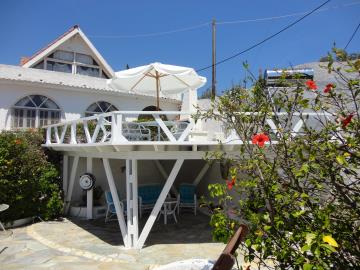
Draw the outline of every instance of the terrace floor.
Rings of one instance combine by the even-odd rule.
[[[175,261],[195,258],[216,260],[225,245],[221,243],[214,243],[211,238],[211,229],[209,225],[209,217],[200,213],[195,217],[192,213],[180,213],[179,223],[175,224],[171,219],[168,224],[164,226],[162,218],[155,223],[144,248],[140,251],[136,250],[126,250],[122,245],[121,235],[119,231],[118,223],[114,221],[105,224],[103,219],[90,221],[75,219],[66,219],[56,222],[41,222],[20,228],[12,229],[13,234],[9,236],[0,233],[0,261],[1,269],[84,269],[88,270],[97,269],[107,269],[138,270],[155,269],[157,266],[167,264]],[[147,218],[143,218],[141,222],[145,222]]]

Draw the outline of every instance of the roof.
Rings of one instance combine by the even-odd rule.
[[[110,94],[119,94],[124,96],[145,97],[149,97],[153,98],[155,94],[153,95],[143,95],[131,93],[127,91],[123,91],[111,88],[107,84],[105,79],[96,77],[92,77],[83,75],[66,73],[30,68],[26,68],[17,66],[0,64],[0,80],[6,80],[16,82],[25,82],[38,84],[51,85],[61,88],[62,87],[69,87],[75,89],[86,90],[100,92],[106,92]],[[174,99],[168,98],[161,98],[171,102],[178,103],[179,101]]]
[[[21,66],[29,68],[33,66],[39,62],[45,57],[50,54],[54,51],[62,44],[68,40],[72,37],[78,34],[94,54],[95,58],[104,69],[104,70],[110,78],[114,75],[114,71],[106,61],[97,50],[95,47],[82,31],[78,25],[75,25],[63,34],[41,49],[29,58],[22,58],[21,62]]]

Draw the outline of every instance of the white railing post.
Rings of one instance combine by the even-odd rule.
[[[84,131],[86,138],[87,143],[91,143],[91,137],[88,127],[88,122],[86,119],[84,122],[83,120]]]
[[[126,159],[126,186],[127,208],[127,219],[128,239],[130,248],[134,248],[138,240],[138,179],[137,175],[138,171],[137,166],[137,159]]]
[[[51,128],[52,128],[50,125],[48,128],[47,126],[46,137],[46,144],[51,144]]]
[[[125,137],[122,134],[122,127],[123,115],[118,113],[113,113],[112,117],[111,126],[111,138],[110,142],[113,144],[118,143],[125,142],[127,141]]]
[[[77,144],[76,137],[76,122],[73,122],[71,125],[70,140],[70,144]]]

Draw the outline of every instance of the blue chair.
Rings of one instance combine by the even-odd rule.
[[[194,215],[196,215],[197,211],[197,197],[195,192],[196,190],[196,186],[191,184],[181,184],[179,188],[179,192],[178,197],[179,207],[177,208],[178,212],[178,216],[180,212],[180,208],[193,208],[194,210]]]
[[[138,187],[139,206],[140,218],[142,217],[142,212],[145,210],[153,209],[154,206],[162,190],[162,185],[158,184],[147,184]]]
[[[107,205],[107,209],[105,218],[105,222],[109,221],[110,220],[117,220],[117,218],[113,219],[111,219],[112,216],[116,216],[116,211],[113,199],[110,191],[105,191],[105,197]],[[124,214],[125,216],[126,214],[126,202],[120,201],[120,206]]]

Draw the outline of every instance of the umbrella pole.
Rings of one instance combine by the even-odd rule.
[[[156,72],[155,70],[156,76],[155,75],[156,81],[156,87],[157,97],[157,101],[156,108],[158,112],[160,110],[159,106],[160,108],[159,103],[159,79],[160,77],[157,70]]]

